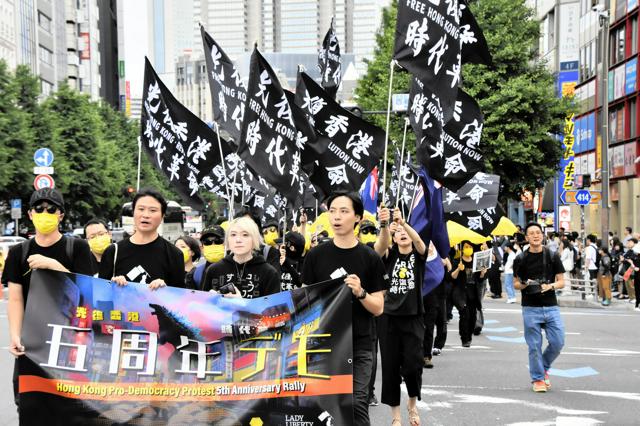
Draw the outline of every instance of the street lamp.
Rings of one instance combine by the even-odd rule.
[[[604,5],[594,5],[592,10],[597,13],[599,21],[600,29],[601,50],[602,54],[601,59],[601,94],[602,104],[601,141],[600,145],[601,157],[601,166],[602,204],[601,230],[602,242],[606,248],[608,245],[608,238],[610,219],[609,192],[609,132],[608,123],[609,119],[608,96],[609,98],[608,87],[609,51],[609,11],[605,9]]]

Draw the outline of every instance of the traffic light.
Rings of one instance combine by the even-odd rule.
[[[128,185],[122,188],[122,193],[125,198],[132,198],[136,192],[134,187],[130,185]]]

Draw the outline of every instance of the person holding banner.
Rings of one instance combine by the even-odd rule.
[[[175,240],[174,245],[182,251],[185,268],[185,274],[187,274],[193,270],[195,266],[195,262],[199,260],[201,256],[201,252],[200,243],[195,239],[186,235],[184,235]]]
[[[132,202],[133,215],[135,232],[129,239],[123,240],[111,246],[104,252],[99,271],[99,277],[123,286],[130,282],[136,282],[148,285],[152,291],[168,285],[176,287],[184,287],[185,283],[184,256],[180,250],[168,241],[159,235],[158,230],[167,208],[167,202],[160,193],[152,189],[143,189],[136,194]]]
[[[258,253],[260,242],[260,232],[253,220],[248,217],[242,216],[231,221],[226,236],[226,245],[231,253],[219,262],[212,265],[206,270],[202,287],[202,291],[213,291],[219,293],[225,297],[250,298],[256,298],[280,292],[280,281],[278,272]]]
[[[63,236],[58,229],[64,216],[65,210],[64,200],[58,189],[44,188],[33,192],[30,199],[28,215],[35,227],[35,237],[10,248],[2,276],[2,283],[8,286],[8,306],[7,310],[9,323],[9,350],[16,358],[13,379],[15,403],[19,408],[18,371],[22,373],[29,363],[23,356],[26,352],[21,340],[22,327],[28,295],[32,270],[42,269],[91,275],[91,253],[87,241]]]
[[[424,312],[422,293],[427,248],[420,236],[402,217],[400,209],[396,207],[393,213],[393,220],[398,226],[392,238],[387,226],[381,229],[381,237],[376,242],[376,253],[382,254],[387,273],[390,277],[390,287],[385,295],[384,308],[378,331],[380,341],[382,365],[382,403],[390,406],[393,418],[392,425],[401,425],[400,403],[401,395],[401,382],[404,381],[409,396],[408,409],[410,426],[420,426],[420,419],[416,405],[417,400],[421,399],[420,394],[422,383],[424,322],[423,318]],[[388,221],[389,209],[383,208],[380,215],[380,221]],[[391,238],[394,244],[389,248]]]
[[[92,218],[84,225],[84,234],[92,253],[92,270],[93,274],[97,274],[99,270],[99,266],[104,252],[112,243],[112,236],[106,223],[102,220],[97,218]]]
[[[462,250],[461,256],[453,266],[451,277],[453,281],[452,298],[454,306],[458,309],[460,315],[459,322],[459,332],[463,347],[470,347],[475,326],[478,312],[481,308],[481,302],[480,298],[483,293],[484,278],[487,271],[486,268],[478,272],[473,272],[473,263],[474,245],[468,241],[461,242]]]
[[[363,217],[364,211],[363,204],[358,194],[353,192],[334,192],[327,200],[331,227],[334,233],[334,238],[311,249],[305,257],[303,272],[303,282],[308,285],[323,281],[344,277],[344,281],[351,291],[353,302],[352,316],[353,338],[353,376],[354,426],[370,425],[368,409],[369,386],[373,362],[373,348],[372,341],[374,330],[373,318],[382,314],[384,306],[384,292],[388,287],[387,282],[388,278],[382,261],[375,251],[358,241],[353,231]]]

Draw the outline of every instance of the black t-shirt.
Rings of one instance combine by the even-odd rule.
[[[384,314],[399,316],[416,315],[420,315],[424,314],[424,308],[422,302],[422,287],[426,257],[419,254],[414,248],[410,254],[400,254],[397,246],[393,245],[383,260],[389,277],[389,289],[385,296]]]
[[[303,282],[308,285],[345,275],[340,273],[354,274],[359,277],[362,286],[369,294],[388,289],[388,278],[382,261],[376,252],[366,245],[359,243],[353,248],[343,249],[336,246],[332,240],[319,245],[309,251],[305,257],[303,272]],[[373,315],[366,310],[360,301],[353,296],[352,305],[353,341],[363,338],[371,338],[373,334]]]
[[[123,240],[117,243],[118,248],[114,273],[114,263],[115,245],[112,245],[105,250],[100,264],[99,277],[108,280],[115,276],[124,276],[130,282],[137,282],[149,285],[154,279],[162,279],[168,286],[184,288],[185,284],[185,275],[183,255],[181,251],[167,240],[159,236],[154,241],[146,244],[135,244],[129,239]]]
[[[97,276],[100,266],[100,260],[99,262],[93,253],[91,253],[91,275]]]
[[[56,260],[71,272],[86,275],[92,275],[92,256],[87,242],[81,239],[73,238],[72,258],[69,257],[67,251],[67,241],[68,237],[63,236],[60,240],[51,246],[47,247],[40,247],[33,238],[29,242],[29,248],[26,257],[22,252],[22,244],[18,244],[10,248],[6,262],[2,277],[2,283],[7,284],[10,282],[22,285],[23,297],[26,305],[27,297],[30,283],[31,271],[26,260],[31,255],[39,254]]]
[[[281,273],[280,278],[281,287],[281,291],[288,291],[301,286],[302,282],[301,275],[304,261],[303,263],[304,258],[294,259],[286,258],[280,269]]]
[[[533,253],[526,251],[517,256],[514,262],[514,276],[518,278],[523,285],[528,279],[539,280],[542,282],[551,283],[555,281],[555,276],[565,272],[559,255],[544,248],[544,251],[539,253]],[[549,306],[557,306],[557,301],[555,291],[551,290],[542,293],[530,294],[523,290],[521,306],[528,306],[538,307]],[[546,251],[547,260],[546,273],[544,272],[543,263],[543,252]]]
[[[228,284],[232,284],[237,287],[243,298],[251,299],[280,292],[280,284],[278,272],[260,255],[254,254],[253,258],[244,264],[238,264],[233,258],[233,254],[230,254],[221,261],[211,265],[206,271],[202,285],[202,291],[214,290],[219,291],[220,288]]]
[[[472,286],[482,282],[482,280],[480,276],[480,272],[473,272],[473,261],[466,261],[461,258],[451,262],[453,263],[451,272],[454,272],[458,267],[461,261],[464,264],[465,268],[464,270],[458,272],[457,278],[453,279],[452,276],[452,281],[454,285],[470,285]]]

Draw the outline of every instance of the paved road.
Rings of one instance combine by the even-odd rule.
[[[622,425],[638,424],[638,415],[640,404],[640,347],[637,330],[640,323],[640,313],[631,311],[563,308],[567,334],[564,352],[554,366],[557,370],[552,377],[553,390],[545,394],[534,394],[530,388],[527,366],[526,345],[523,341],[520,307],[502,302],[486,300],[486,325],[482,336],[475,337],[471,348],[462,348],[457,334],[457,321],[451,321],[448,341],[443,355],[434,358],[435,369],[424,370],[422,400],[418,407],[425,425],[532,425],[575,425],[586,426],[599,424]],[[14,425],[18,424],[12,399],[11,380],[13,360],[7,350],[0,350],[0,361],[4,367],[0,371],[0,425]],[[381,405],[370,409],[373,426],[391,425],[390,408]],[[5,348],[8,341],[8,330],[6,316],[6,303],[3,299],[0,303],[0,344]],[[376,390],[379,399],[381,385],[378,371]]]
[[[640,349],[638,327],[640,323],[640,313],[627,310],[562,308],[566,331],[566,343],[563,352],[554,365],[555,371],[551,377],[552,390],[545,394],[535,394],[531,390],[527,364],[527,347],[524,341],[520,306],[487,299],[485,316],[487,323],[481,336],[475,336],[471,348],[461,348],[455,318],[449,325],[448,341],[443,355],[434,358],[435,369],[423,371],[422,401],[418,404],[423,425],[510,425],[514,426],[571,425],[587,426],[600,424],[617,425],[638,425],[640,408]],[[381,405],[370,410],[373,426],[391,425],[390,409]],[[403,424],[408,424],[405,407],[407,395],[403,393]],[[376,393],[379,399],[380,375],[378,371]]]

